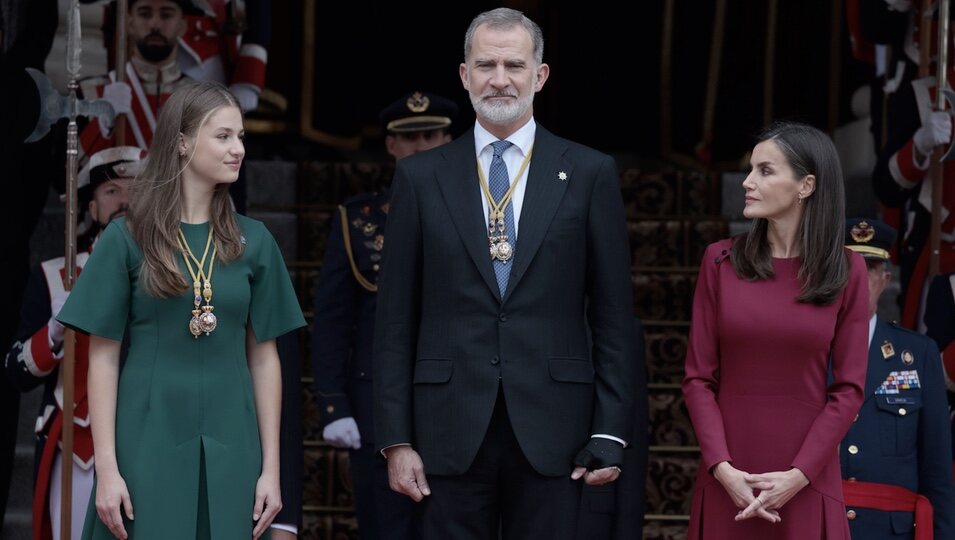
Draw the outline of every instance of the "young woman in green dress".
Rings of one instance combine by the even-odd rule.
[[[281,371],[274,338],[305,324],[277,243],[262,224],[234,213],[227,188],[236,181],[244,154],[242,116],[234,97],[220,84],[199,81],[174,92],[160,112],[144,172],[134,182],[130,211],[107,227],[58,320],[90,336],[89,401],[96,460],[96,484],[83,539],[234,539],[267,537],[269,524],[281,507],[279,480],[279,431],[281,400]],[[120,361],[121,344],[125,340],[129,347],[124,363]]]

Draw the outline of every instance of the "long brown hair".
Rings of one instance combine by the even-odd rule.
[[[202,124],[220,107],[238,107],[237,101],[225,87],[215,82],[202,81],[188,83],[173,93],[161,108],[143,172],[133,182],[127,221],[133,238],[142,250],[144,257],[140,272],[140,279],[149,294],[162,298],[180,295],[190,287],[178,264],[181,253],[177,244],[183,200],[182,173],[195,150],[184,156],[179,155],[179,135],[196,136]],[[211,200],[210,215],[218,261],[226,263],[239,257],[242,252],[241,233],[236,220],[227,184],[218,184]]]
[[[844,248],[845,195],[841,168],[837,152],[830,138],[818,129],[805,124],[793,122],[777,122],[764,131],[757,142],[774,141],[787,160],[797,180],[813,174],[816,179],[814,192],[803,201],[805,206],[799,225],[797,240],[802,260],[798,275],[803,284],[797,301],[819,305],[830,305],[847,285],[849,273],[849,260]],[[774,275],[769,244],[767,239],[768,221],[762,218],[752,219],[750,230],[737,238],[731,251],[731,260],[738,276],[750,280],[768,279]]]

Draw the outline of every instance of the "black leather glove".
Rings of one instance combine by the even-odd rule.
[[[585,468],[591,471],[604,468],[613,467],[621,467],[624,460],[624,449],[623,445],[613,440],[602,438],[591,438],[587,445],[579,451],[574,460],[574,464]]]

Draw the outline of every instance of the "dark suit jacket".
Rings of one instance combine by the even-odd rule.
[[[843,479],[854,478],[859,481],[893,484],[925,495],[934,506],[934,538],[955,538],[955,491],[951,471],[952,460],[948,413],[941,359],[934,342],[922,335],[878,319],[870,348],[864,401],[840,448],[840,456]],[[849,521],[852,537],[864,539],[896,538],[913,534],[913,514],[909,512],[891,512],[849,507],[857,512],[855,519]],[[875,393],[890,374],[917,371],[919,383],[917,388],[899,388],[896,393]],[[893,354],[884,359],[882,347],[887,342],[891,344]],[[849,453],[850,444],[855,446],[856,454]]]
[[[632,440],[634,346],[629,251],[617,172],[611,157],[555,136],[538,124],[507,292],[501,300],[488,249],[472,130],[447,145],[397,162],[379,294],[374,357],[375,423],[378,448],[409,442],[421,454],[427,473],[449,475],[465,473],[479,449],[491,417],[499,386],[503,386],[510,422],[523,452],[535,471],[552,477],[571,473],[573,457],[595,432]],[[593,347],[588,347],[587,326],[593,331]]]

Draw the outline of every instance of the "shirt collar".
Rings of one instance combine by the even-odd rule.
[[[526,156],[534,143],[536,132],[536,122],[532,116],[524,125],[505,139],[509,141],[519,148],[523,156]],[[476,155],[480,155],[489,145],[499,139],[484,128],[479,122],[475,122],[474,135]]]
[[[151,63],[134,56],[129,59],[141,81],[153,83],[159,82],[164,84],[173,82],[181,78],[182,74],[175,56],[171,61],[161,65]]]

